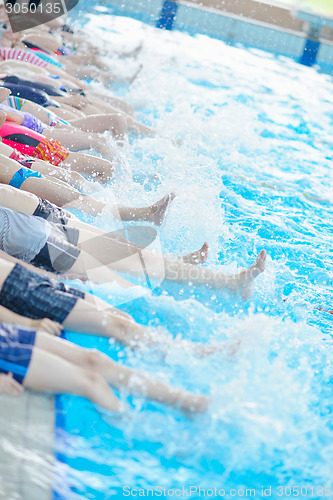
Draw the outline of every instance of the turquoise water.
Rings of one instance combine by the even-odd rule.
[[[67,499],[90,499],[122,498],[122,487],[171,489],[195,487],[224,489],[225,496],[244,497],[246,489],[255,489],[256,497],[263,497],[262,487],[272,499],[296,496],[287,487],[303,487],[302,498],[327,498],[332,484],[333,461],[332,394],[332,316],[317,308],[332,308],[332,140],[333,130],[332,77],[256,50],[247,50],[202,36],[193,37],[177,32],[162,32],[129,18],[111,17],[105,7],[99,7],[85,19],[88,28],[103,47],[110,45],[109,64],[124,76],[131,75],[141,63],[143,68],[132,86],[118,85],[116,91],[135,106],[139,118],[158,129],[159,138],[131,139],[125,149],[135,179],[115,191],[121,203],[147,203],[173,191],[177,194],[159,234],[163,250],[179,254],[195,249],[207,240],[211,248],[207,265],[222,267],[229,271],[250,265],[262,247],[269,253],[267,271],[256,282],[251,299],[247,304],[216,291],[165,283],[136,300],[120,306],[138,321],[170,334],[205,343],[241,339],[240,348],[232,355],[217,354],[202,360],[176,349],[163,357],[149,349],[137,354],[101,338],[68,333],[66,337],[82,345],[97,347],[119,361],[187,389],[212,395],[213,403],[208,413],[191,419],[174,410],[138,398],[130,399],[132,409],[126,421],[98,412],[94,406],[81,398],[66,396],[59,397],[55,494]],[[136,60],[124,61],[112,55],[112,49],[131,49],[142,41],[144,47]],[[94,293],[115,304],[118,292],[114,285],[93,286]],[[107,210],[95,223],[109,231],[115,224]],[[112,199],[112,186],[98,189],[97,196],[106,200]],[[179,146],[172,139],[182,140]]]

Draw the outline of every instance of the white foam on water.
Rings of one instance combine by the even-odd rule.
[[[115,190],[114,186],[105,187],[100,195],[108,202],[114,192],[120,204],[148,204],[172,191],[177,194],[159,234],[164,250],[178,254],[186,253],[208,241],[211,247],[208,264],[231,271],[250,265],[263,247],[269,252],[267,272],[256,281],[251,306],[212,290],[185,285],[164,284],[158,293],[150,293],[125,308],[140,322],[157,328],[166,335],[204,342],[226,343],[232,349],[203,359],[176,348],[165,355],[148,349],[140,353],[117,352],[126,363],[178,386],[212,395],[212,406],[207,414],[190,420],[169,409],[156,408],[138,397],[134,401],[129,420],[124,422],[100,417],[88,404],[79,403],[84,408],[82,428],[92,425],[98,437],[91,441],[90,430],[82,443],[76,435],[65,453],[75,455],[76,446],[92,468],[88,475],[75,471],[75,481],[94,490],[127,485],[146,487],[161,484],[171,488],[186,482],[204,487],[244,485],[248,488],[282,484],[326,485],[331,481],[332,447],[332,349],[330,317],[315,309],[321,306],[329,308],[332,278],[331,245],[333,230],[329,200],[332,189],[331,152],[332,123],[332,78],[283,58],[277,58],[259,51],[233,47],[201,35],[192,38],[184,33],[159,31],[133,20],[100,14],[91,17],[88,27],[101,47],[110,46],[108,64],[123,77],[132,73],[142,63],[142,70],[131,85],[117,90],[136,107],[138,117],[158,131],[157,138],[132,139],[126,151],[134,179]],[[137,60],[117,58],[112,50],[126,50],[140,43],[144,44]],[[119,293],[112,284],[95,287],[94,293],[110,301]],[[110,231],[112,227],[107,209],[97,223]],[[79,424],[69,415],[69,428]]]

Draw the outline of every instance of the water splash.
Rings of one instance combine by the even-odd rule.
[[[160,232],[164,250],[180,254],[198,247],[207,239],[211,247],[208,264],[232,270],[249,265],[262,247],[269,252],[268,271],[257,280],[250,304],[246,304],[211,290],[167,283],[137,300],[122,306],[139,322],[161,330],[168,335],[206,343],[225,343],[232,348],[203,360],[175,348],[165,356],[150,350],[134,353],[105,340],[71,334],[70,338],[84,345],[95,346],[124,363],[182,387],[213,396],[208,414],[190,420],[176,412],[134,397],[129,419],[124,421],[98,414],[91,404],[77,398],[63,397],[66,414],[66,444],[62,450],[66,455],[69,468],[67,480],[80,497],[105,498],[105,494],[125,485],[144,488],[158,485],[173,488],[186,484],[227,488],[243,486],[261,491],[262,486],[295,485],[330,485],[332,469],[332,316],[317,309],[322,306],[330,309],[332,276],[332,147],[333,106],[330,98],[333,88],[331,77],[300,66],[285,58],[269,55],[257,50],[248,50],[204,37],[158,31],[131,19],[111,17],[100,13],[89,17],[88,27],[104,48],[108,43],[120,50],[143,42],[138,61],[122,61],[111,53],[106,60],[124,76],[142,63],[142,70],[131,87],[121,86],[116,90],[136,107],[140,119],[157,129],[159,137],[132,140],[128,148],[129,162],[133,171],[133,181],[115,193],[120,203],[147,203],[171,191],[177,195]],[[111,302],[118,292],[112,285],[94,287],[94,293]],[[106,212],[98,220],[99,227],[111,228]],[[103,188],[102,196],[107,200],[114,187]]]

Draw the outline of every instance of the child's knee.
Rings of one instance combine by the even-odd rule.
[[[103,377],[96,372],[88,368],[81,368],[80,380],[81,390],[82,394],[89,397],[96,390],[96,386],[105,385],[105,381],[104,381]]]
[[[96,349],[88,349],[90,350],[85,350],[83,360],[84,358],[84,364],[85,368],[87,368],[92,371],[97,371],[99,367],[100,367],[103,360],[104,355],[99,351]]]

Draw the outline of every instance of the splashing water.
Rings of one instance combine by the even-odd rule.
[[[332,260],[332,141],[333,129],[332,78],[283,58],[234,46],[203,36],[192,37],[178,32],[162,32],[127,18],[111,17],[104,6],[86,18],[86,28],[103,47],[110,45],[110,55],[105,59],[118,73],[128,77],[142,63],[142,69],[131,86],[119,85],[116,92],[135,106],[139,119],[159,130],[158,138],[131,139],[126,149],[134,180],[116,190],[111,186],[101,189],[101,197],[107,201],[113,191],[121,203],[148,203],[172,191],[177,194],[159,234],[165,251],[181,254],[200,247],[204,241],[210,242],[209,266],[226,266],[227,271],[250,265],[262,247],[269,253],[267,271],[257,280],[250,303],[244,303],[211,290],[167,283],[122,307],[138,321],[172,335],[203,342],[225,342],[232,348],[202,360],[176,349],[164,356],[149,349],[135,354],[104,339],[69,333],[68,338],[82,345],[97,347],[119,361],[189,390],[212,395],[213,403],[207,414],[190,419],[176,411],[133,397],[130,415],[125,421],[99,414],[94,406],[79,398],[61,396],[66,421],[56,448],[66,466],[59,465],[59,475],[66,478],[59,489],[66,498],[112,498],[122,487],[145,488],[158,486],[172,488],[195,485],[205,488],[254,488],[260,497],[262,488],[272,487],[272,498],[288,498],[288,491],[278,495],[278,485],[307,487],[307,498],[319,498],[313,487],[331,485],[333,456],[332,399],[332,316],[317,308],[331,308]],[[137,60],[117,58],[112,51],[126,49],[142,42],[143,46]],[[119,291],[114,285],[94,286],[94,293],[112,303]],[[107,211],[97,220],[100,226],[109,230],[113,223]]]

